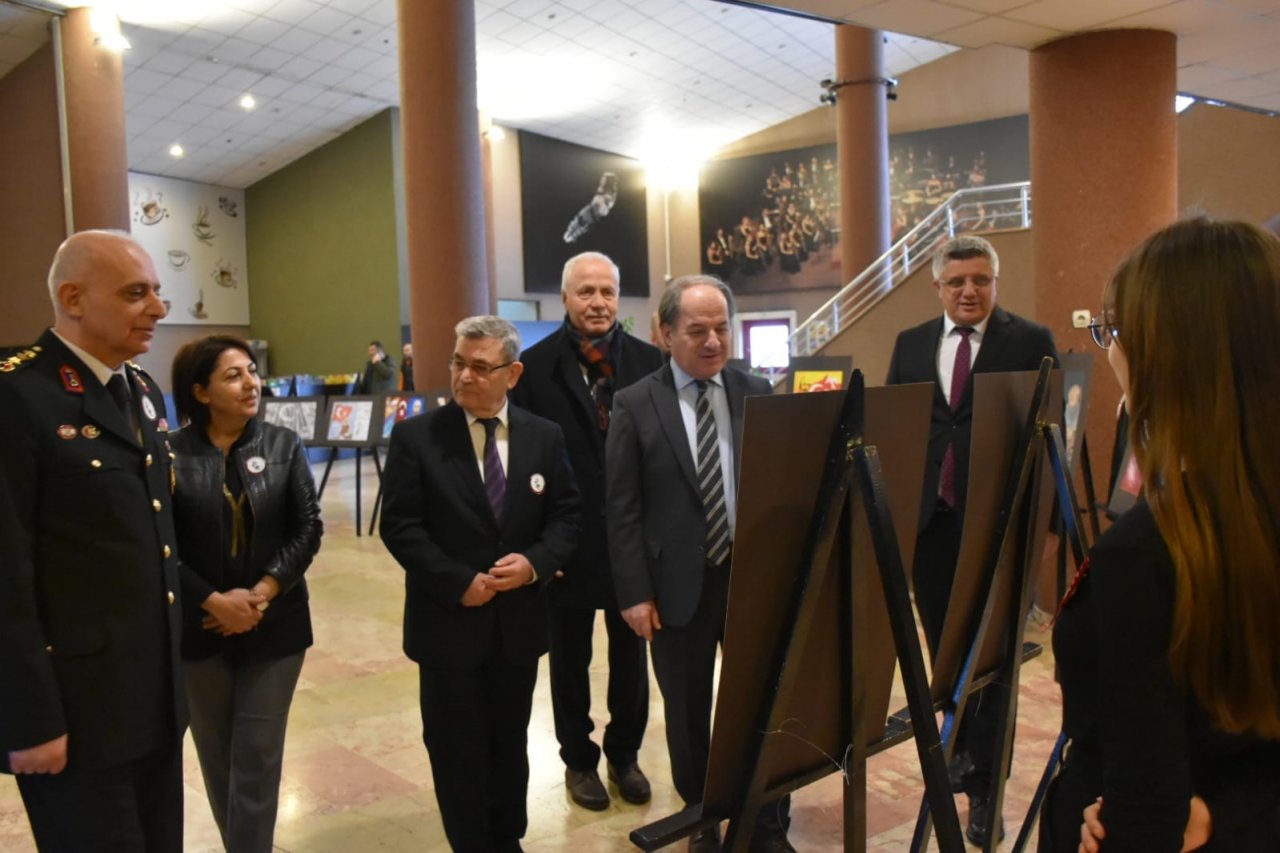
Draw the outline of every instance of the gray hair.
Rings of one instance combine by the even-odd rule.
[[[472,339],[493,339],[501,341],[505,357],[513,362],[519,359],[521,348],[519,333],[514,325],[506,319],[491,315],[479,315],[466,318],[455,325],[455,333],[458,337]]]
[[[605,254],[594,251],[588,251],[576,255],[567,260],[562,270],[561,291],[562,295],[567,292],[571,275],[578,264],[587,261],[599,261],[608,265],[611,270],[615,286],[620,286],[620,271],[616,264]]]
[[[966,260],[974,258],[985,258],[991,263],[993,275],[999,276],[999,257],[992,244],[985,239],[974,235],[961,235],[948,240],[939,247],[932,259],[932,278],[937,280],[946,264],[952,260]]]
[[[660,323],[674,328],[678,320],[682,293],[695,286],[706,285],[718,289],[725,298],[728,314],[728,319],[732,320],[735,312],[735,304],[732,291],[721,279],[713,275],[698,274],[679,277],[669,284],[661,297],[658,313]]]
[[[56,310],[58,306],[58,289],[62,283],[84,278],[90,274],[97,257],[97,244],[104,239],[123,241],[133,245],[138,245],[129,232],[115,229],[97,229],[78,232],[65,239],[55,253],[48,275],[47,284],[50,297]]]

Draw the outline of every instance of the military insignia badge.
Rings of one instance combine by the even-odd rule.
[[[149,397],[143,396],[141,400],[142,411],[149,420],[155,421],[157,417],[157,412],[155,407]]]
[[[260,474],[266,469],[266,460],[260,456],[254,456],[246,460],[246,467],[249,472],[255,474]]]
[[[67,424],[63,424],[57,428],[57,435],[64,440],[73,440],[77,435],[77,430],[73,425]]]
[[[98,427],[89,423],[81,429],[81,434],[88,439],[95,439],[99,437],[101,433]]]
[[[532,492],[536,495],[541,495],[545,491],[546,483],[545,479],[542,474],[535,473],[530,478],[529,484]]]
[[[70,393],[84,394],[84,387],[77,371],[72,367],[68,365],[63,365],[60,369],[60,376],[64,386],[64,390]]]

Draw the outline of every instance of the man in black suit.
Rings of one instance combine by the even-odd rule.
[[[545,585],[568,564],[579,530],[579,497],[560,427],[508,404],[507,393],[521,377],[518,333],[510,323],[497,317],[472,317],[460,322],[450,367],[453,401],[440,409],[400,422],[393,431],[385,470],[382,539],[406,572],[404,651],[419,667],[423,736],[431,761],[437,799],[448,840],[457,851],[518,851],[527,825],[526,799],[529,770],[526,739],[539,658],[548,649]]]
[[[124,232],[89,231],[70,236],[56,252],[48,279],[56,323],[33,346],[0,364],[0,492],[8,493],[0,508],[0,754],[16,779],[40,850],[180,851],[182,847],[183,805],[181,746],[186,714],[178,673],[181,617],[170,492],[170,469],[163,398],[151,378],[127,360],[148,350],[158,322],[165,314],[155,268],[145,251]]]
[[[623,331],[616,321],[620,279],[617,267],[605,254],[589,252],[574,256],[564,266],[561,297],[567,313],[562,328],[530,348],[523,355],[524,372],[510,399],[518,406],[557,423],[564,432],[585,509],[578,546],[562,578],[550,586],[550,671],[555,727],[570,797],[580,806],[598,811],[608,807],[610,799],[597,771],[601,748],[592,741],[590,666],[596,610],[604,610],[609,659],[607,702],[610,718],[602,740],[609,776],[626,802],[648,803],[651,788],[636,759],[647,723],[649,698],[646,643],[630,630],[617,611],[606,537],[604,453],[614,394],[662,366],[660,351]]]
[[[970,235],[953,238],[942,245],[932,260],[933,283],[945,314],[904,332],[897,337],[886,384],[935,383],[925,478],[913,570],[915,598],[931,655],[936,656],[948,605],[960,545],[969,470],[973,391],[972,373],[1038,370],[1044,357],[1058,358],[1050,330],[996,307],[999,257],[987,240]],[[967,837],[977,845],[985,841],[988,790],[1001,690],[995,684],[970,700],[952,764],[953,788],[967,792],[970,805]]]
[[[732,294],[724,283],[711,275],[678,278],[664,293],[660,305],[661,327],[672,354],[668,365],[617,394],[607,444],[607,523],[613,576],[622,615],[636,634],[651,642],[655,673],[663,696],[668,745],[676,789],[688,805],[702,802],[709,753],[714,667],[717,648],[724,636],[736,502],[737,467],[745,396],[771,394],[770,383],[725,365],[731,354]],[[792,850],[786,839],[787,806],[764,810],[752,850]],[[719,850],[718,829],[703,830],[690,840],[690,851]]]

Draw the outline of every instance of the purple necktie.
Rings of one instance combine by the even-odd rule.
[[[951,379],[949,404],[952,412],[956,411],[966,390],[971,370],[971,351],[970,336],[975,330],[970,327],[956,327],[955,332],[961,336],[956,352]],[[941,468],[940,489],[940,498],[950,506],[954,507],[957,499],[956,492],[955,450],[953,444],[949,444],[944,455]]]
[[[486,437],[484,449],[484,478],[486,494],[496,520],[502,522],[506,493],[506,479],[497,446],[496,430],[500,422],[498,418],[479,419],[486,431]]]

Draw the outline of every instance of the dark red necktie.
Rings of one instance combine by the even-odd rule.
[[[957,410],[967,387],[971,371],[971,350],[970,336],[975,330],[970,327],[956,327],[955,332],[961,336],[956,352],[951,378],[949,405],[953,413]],[[941,468],[940,487],[940,497],[950,506],[955,506],[957,497],[956,492],[955,450],[953,444],[949,444],[944,455]]]

